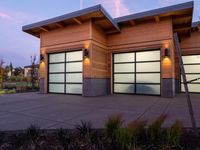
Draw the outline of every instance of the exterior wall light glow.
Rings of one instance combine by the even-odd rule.
[[[89,50],[87,49],[83,49],[83,53],[85,58],[88,58],[89,56]]]
[[[168,48],[166,48],[164,52],[164,54],[165,58],[166,58],[170,57],[170,52]]]
[[[44,62],[44,55],[42,54],[40,54],[40,61],[41,63]]]

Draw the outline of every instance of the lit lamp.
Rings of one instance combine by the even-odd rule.
[[[89,57],[89,50],[87,49],[83,49],[84,57],[87,58]]]
[[[168,48],[165,48],[165,52],[164,50],[165,54],[165,58],[171,57],[170,56],[170,52]]]
[[[40,61],[41,63],[44,62],[44,55],[42,54],[40,54]]]

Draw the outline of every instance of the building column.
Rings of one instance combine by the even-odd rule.
[[[162,97],[171,98],[175,97],[176,93],[176,88],[175,71],[175,56],[174,52],[173,41],[168,41],[168,42],[164,44],[163,48],[161,50],[161,73],[162,71],[161,80],[161,95]]]
[[[110,93],[110,79],[103,78],[99,79],[101,78],[84,78],[83,83],[83,96],[87,96],[89,97],[96,96],[100,96],[109,95]]]
[[[175,84],[175,79],[171,78],[172,79],[168,78],[163,78],[162,81],[162,89],[161,87],[162,91],[162,97],[171,98],[175,97],[176,93]]]
[[[42,47],[40,50],[40,55],[43,55],[39,57],[43,57],[43,60],[40,60],[39,71],[39,80],[40,78],[39,83],[40,88],[39,86],[40,89],[39,92],[43,94],[47,93],[47,85],[48,87],[47,82],[47,75],[48,77],[47,73],[48,75],[47,71],[48,61],[47,54],[46,54],[44,49]]]

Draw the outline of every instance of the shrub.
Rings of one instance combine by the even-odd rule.
[[[0,133],[0,145],[3,144],[4,139],[4,135],[1,131]]]
[[[122,115],[115,115],[117,116],[113,116],[109,117],[105,124],[105,129],[107,137],[112,138],[110,139],[115,139],[118,131],[122,126],[123,124]]]
[[[67,130],[65,130],[61,128],[61,130],[60,128],[57,134],[57,137],[60,143],[64,149],[68,149],[70,144],[71,144],[72,140],[72,137],[71,139],[69,132],[68,134]]]
[[[41,134],[41,132],[40,128],[36,125],[31,125],[26,131],[26,133],[27,139],[35,143],[37,139],[38,139]]]
[[[132,150],[134,146],[133,139],[134,133],[132,131],[125,127],[126,128],[120,128],[117,132],[116,137],[118,144],[119,142],[120,149],[127,150]]]
[[[155,120],[148,128],[147,131],[147,136],[149,143],[149,145],[156,146],[164,144],[166,139],[166,131],[163,127],[162,129],[162,126],[167,117],[167,115],[162,115],[157,118]]]
[[[85,138],[89,137],[92,131],[92,126],[91,122],[83,121],[82,119],[80,126],[79,124],[75,126],[76,130],[77,130],[79,135],[80,135],[81,138]]]
[[[176,121],[171,127],[167,129],[167,139],[168,145],[175,146],[179,146],[180,144],[181,137],[182,133],[182,123],[180,121]]]

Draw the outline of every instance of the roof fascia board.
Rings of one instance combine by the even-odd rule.
[[[39,27],[47,25],[54,23],[63,21],[68,19],[75,18],[81,16],[86,15],[93,12],[97,11],[101,11],[105,16],[114,26],[119,32],[120,30],[120,29],[118,25],[114,20],[106,11],[101,5],[100,3],[99,5],[98,5],[91,7],[81,10],[77,11],[67,14],[60,16],[50,19],[42,21],[28,25],[22,27],[23,32],[24,31]]]
[[[194,2],[192,1],[189,2],[180,4],[166,7],[161,8],[148,11],[135,14],[121,17],[113,19],[115,20],[115,22],[119,23],[131,20],[144,18],[153,16],[158,15],[164,14],[177,11],[188,9],[193,9],[194,5]]]
[[[58,22],[69,19],[85,15],[89,13],[96,12],[94,11],[99,11],[101,7],[101,5],[97,5],[92,7],[91,7],[81,10],[76,11],[71,13],[60,16],[50,19],[49,19],[35,23],[28,25],[22,27],[22,29],[23,31],[39,27],[43,26],[57,22]]]

